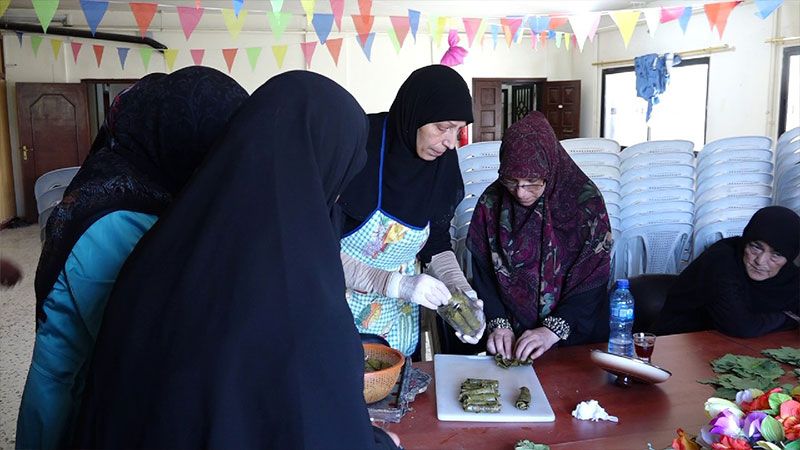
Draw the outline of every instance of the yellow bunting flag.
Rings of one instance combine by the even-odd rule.
[[[623,39],[625,47],[627,48],[641,13],[639,10],[622,10],[620,11],[612,11],[609,13],[616,24]]]
[[[433,16],[429,18],[429,29],[433,40],[437,47],[440,47],[441,45],[443,35],[449,21],[449,17]]]
[[[4,15],[10,4],[10,1],[12,0],[0,0],[0,16]]]
[[[245,20],[247,16],[247,10],[241,10],[237,18],[234,10],[230,9],[223,9],[222,13],[225,24],[232,38],[232,39],[236,40],[243,27]]]
[[[288,46],[284,44],[285,45],[276,45],[272,46],[272,51],[279,69],[282,68],[285,56],[286,55]]]
[[[300,0],[303,8],[305,12],[307,20],[307,26],[311,27],[313,18],[316,0]]]
[[[55,39],[51,39],[50,41],[53,53],[53,56],[55,60],[57,60],[59,56],[62,47],[63,41],[61,40]]]
[[[175,62],[179,52],[179,49],[164,49],[164,56],[166,64],[167,70],[168,72],[172,72]]]

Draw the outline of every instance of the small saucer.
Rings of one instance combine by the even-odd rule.
[[[671,376],[670,372],[657,366],[638,359],[619,355],[600,350],[595,349],[590,352],[590,357],[593,363],[610,373],[621,377],[629,377],[637,381],[649,384],[660,383],[667,380]]]

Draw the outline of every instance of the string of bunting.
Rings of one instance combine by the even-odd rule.
[[[677,21],[685,34],[692,15],[692,6],[671,6],[639,9],[593,12],[571,15],[554,14],[492,18],[461,18],[427,15],[428,28],[434,44],[441,48],[443,35],[448,34],[449,47],[442,60],[443,64],[454,65],[463,63],[467,50],[457,45],[462,24],[468,47],[472,47],[477,40],[483,46],[488,33],[494,50],[502,40],[509,47],[520,42],[524,34],[530,33],[533,50],[551,44],[567,51],[575,48],[582,51],[586,41],[593,42],[602,15],[608,15],[616,25],[626,48],[642,15],[652,38],[661,24]],[[159,8],[174,8],[187,43],[207,11],[219,12],[232,39],[236,41],[249,14],[265,14],[270,29],[277,42],[281,41],[293,14],[284,10],[284,0],[269,0],[270,10],[245,9],[245,0],[231,0],[231,8],[216,8],[204,7],[201,0],[195,0],[193,5],[167,5],[149,2],[132,2],[109,0],[80,0],[80,5],[91,33],[96,33],[111,3],[128,5],[142,37],[147,36],[150,25]],[[310,67],[318,45],[325,46],[337,67],[343,41],[343,37],[331,38],[334,25],[341,33],[345,0],[328,0],[331,12],[317,12],[317,0],[290,0],[300,2],[309,29],[313,28],[318,40],[299,43],[306,67]],[[356,40],[370,62],[375,35],[373,29],[376,17],[372,13],[373,0],[357,0],[359,14],[350,16],[356,33]],[[422,16],[420,11],[409,9],[406,16],[388,16],[391,27],[386,31],[395,51],[399,54],[410,32],[415,43]],[[703,9],[711,30],[716,30],[721,40],[731,12],[743,1],[724,1],[704,4]],[[230,73],[240,49],[245,50],[250,67],[255,70],[264,47],[219,48]],[[34,10],[45,34],[58,8],[60,0],[32,0]],[[130,48],[91,44],[99,68],[107,47],[115,47],[121,68],[125,69]],[[785,0],[755,0],[758,18],[765,19],[781,6]],[[277,65],[281,69],[290,45],[280,44],[270,46]],[[185,49],[170,48],[163,51],[167,69],[171,71],[179,54]],[[189,53],[194,64],[201,65],[208,49],[189,48]],[[147,72],[153,48],[137,48],[143,67]],[[54,59],[59,59],[64,43],[63,39],[49,38]],[[30,33],[31,48],[37,57],[44,36]],[[76,64],[83,42],[70,41],[73,60]],[[0,0],[0,16],[4,16],[10,4],[10,0]],[[16,32],[21,47],[24,33]],[[571,31],[561,31],[568,26]]]

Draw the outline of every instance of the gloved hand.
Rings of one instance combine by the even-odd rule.
[[[474,345],[478,343],[481,339],[484,332],[486,328],[486,321],[484,317],[483,321],[483,325],[478,333],[474,336],[468,336],[464,335],[458,331],[455,331],[456,337],[462,342]],[[476,299],[476,303],[482,310],[484,305],[482,300]],[[473,299],[474,297],[468,293],[466,294]],[[470,292],[474,295],[474,290]],[[481,316],[483,313],[481,310]]]
[[[450,292],[447,288],[444,283],[428,275],[423,274],[411,276],[405,276],[397,273],[393,273],[388,282],[387,296],[407,300],[433,310],[437,309],[437,307],[447,303],[451,296]]]

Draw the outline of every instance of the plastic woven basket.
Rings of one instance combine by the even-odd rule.
[[[402,353],[395,349],[379,344],[365,343],[363,347],[365,358],[376,359],[392,364],[387,368],[372,372],[365,372],[364,377],[364,395],[366,403],[373,403],[384,399],[390,392],[397,381],[406,358]]]

